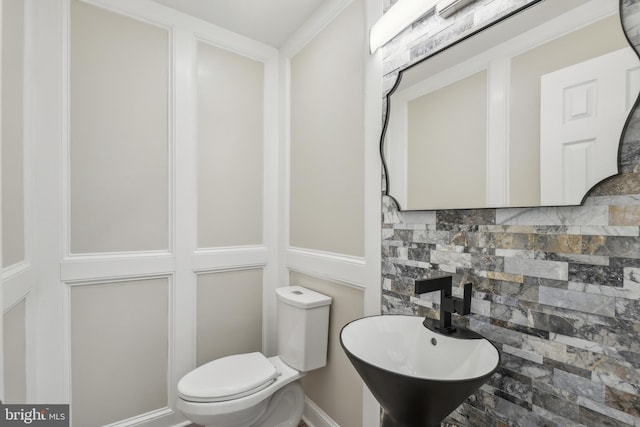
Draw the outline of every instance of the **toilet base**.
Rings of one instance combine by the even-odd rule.
[[[264,414],[252,427],[297,427],[302,417],[304,406],[304,393],[300,381],[296,381],[289,384],[276,392],[272,397]]]
[[[182,401],[178,401],[178,407],[189,420],[203,426],[210,427],[297,427],[301,419],[304,406],[304,392],[298,379],[281,387],[272,395],[254,405],[238,411],[214,410],[211,405],[216,406],[216,404],[204,404]]]

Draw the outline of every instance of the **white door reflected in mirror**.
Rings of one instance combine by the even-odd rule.
[[[600,181],[617,173],[617,155],[620,133],[638,92],[640,81],[640,69],[636,55],[629,49],[622,49],[542,76],[541,83],[541,163],[541,204],[546,205],[557,205],[578,204],[589,189]]]

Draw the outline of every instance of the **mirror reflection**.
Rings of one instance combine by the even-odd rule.
[[[401,72],[399,84],[389,97],[390,112],[383,153],[388,172],[387,192],[403,210],[454,209],[499,207],[577,205],[594,185],[618,172],[618,149],[623,127],[640,89],[640,63],[622,31],[617,0],[565,0],[540,2]]]

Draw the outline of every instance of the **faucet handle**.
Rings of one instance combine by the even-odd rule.
[[[466,315],[471,313],[471,308],[472,288],[472,284],[470,283],[466,283],[464,284],[463,293],[463,306],[461,315]]]
[[[454,306],[455,312],[461,315],[466,315],[471,313],[472,283],[464,283],[463,298],[454,298]]]

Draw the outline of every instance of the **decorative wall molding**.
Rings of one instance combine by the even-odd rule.
[[[58,2],[34,2],[30,12],[33,23],[30,33],[33,39],[30,54],[34,61],[30,69],[37,99],[31,105],[34,110],[30,116],[34,146],[34,185],[38,185],[39,195],[34,204],[36,233],[39,238],[34,260],[39,278],[37,305],[33,308],[37,347],[32,352],[38,377],[32,377],[32,401],[68,403],[71,399],[70,368],[70,294],[73,287],[161,277],[169,277],[169,337],[167,385],[169,394],[166,408],[119,422],[113,425],[144,425],[150,427],[185,424],[184,417],[171,411],[175,403],[175,387],[180,377],[195,367],[195,336],[196,282],[198,273],[250,268],[264,268],[265,291],[276,287],[278,200],[270,195],[278,194],[279,129],[278,50],[246,38],[148,0],[129,2],[114,0],[87,0],[91,4],[145,22],[168,29],[171,43],[170,68],[170,141],[180,141],[180,145],[169,143],[170,239],[168,250],[90,254],[69,254],[69,197],[68,118],[69,0]],[[196,182],[192,173],[197,159],[195,121],[197,85],[196,47],[198,39],[265,63],[264,214],[264,244],[255,246],[197,249]],[[265,323],[273,321],[272,313],[265,309]]]
[[[279,285],[288,285],[291,270],[363,291],[365,315],[379,314],[381,305],[381,290],[379,286],[381,258],[380,247],[381,224],[379,215],[381,203],[380,186],[381,167],[379,157],[378,142],[381,129],[380,112],[382,108],[382,99],[378,95],[382,90],[382,56],[370,55],[367,42],[362,49],[362,59],[365,65],[363,78],[364,92],[364,205],[363,209],[364,237],[364,257],[359,257],[325,252],[307,248],[290,247],[290,162],[291,96],[290,77],[291,59],[309,43],[347,7],[351,4],[352,0],[333,0],[324,4],[281,48],[280,71],[280,84],[281,114],[280,183],[281,193],[279,197],[280,210],[279,229]],[[363,426],[372,426],[379,421],[379,405],[363,385]],[[382,14],[382,3],[376,0],[363,0],[366,33]],[[321,427],[338,425],[329,418],[324,418],[311,408],[308,399],[305,411],[305,420],[312,426]],[[275,300],[271,308],[275,314]]]
[[[14,275],[8,279],[2,278],[3,302],[2,308],[5,313],[8,310],[27,296],[33,289],[36,278],[34,269],[28,268],[20,274]],[[25,315],[29,316],[32,314],[28,313]]]
[[[2,307],[4,312],[5,305],[4,298],[4,277],[3,273],[0,277],[0,307]],[[3,345],[4,339],[4,314],[0,319],[0,350],[5,350]],[[2,35],[3,31],[3,2],[0,0],[0,46],[3,39]],[[5,400],[4,385],[4,375],[2,375],[3,380],[0,383],[0,400]],[[4,367],[4,351],[0,355],[0,364]],[[3,233],[2,226],[0,226],[0,243],[3,239]],[[0,245],[0,262],[3,258],[3,252],[2,245]],[[2,125],[2,109],[0,105],[0,128]],[[2,224],[2,219],[3,217],[2,212],[0,209],[0,224]],[[2,72],[1,66],[0,69],[0,81],[1,83]],[[2,160],[2,150],[0,150],[0,163]],[[0,189],[3,181],[0,175]],[[0,134],[0,145],[2,142],[2,138]],[[2,89],[1,84],[0,85],[0,92]]]
[[[299,248],[289,248],[286,253],[286,264],[288,269],[331,281],[337,283],[349,286],[361,290],[365,290],[367,281],[367,265],[364,258]]]
[[[175,271],[175,257],[171,256],[162,256],[150,257],[145,256],[121,258],[88,259],[75,261],[67,261],[60,264],[60,280],[69,284],[80,283],[93,280],[104,281],[113,279],[152,276],[162,273],[169,273]]]
[[[311,41],[345,9],[354,0],[331,0],[323,2],[310,18],[294,33],[280,49],[280,53],[283,57],[290,58],[294,56],[301,50]]]
[[[331,419],[325,412],[310,399],[305,395],[305,405],[303,413],[303,419],[309,427],[340,427],[336,422]]]
[[[28,272],[32,266],[27,260],[20,262],[4,268],[2,271],[2,277],[3,281],[7,281],[12,279],[18,276]]]
[[[166,407],[130,418],[106,425],[103,427],[119,427],[142,426],[146,427],[165,426],[170,425],[174,426],[179,425],[189,425],[191,423],[183,418],[180,414],[178,414],[171,409]],[[173,424],[178,420],[179,424]]]
[[[264,267],[267,263],[269,250],[264,246],[239,246],[237,247],[203,249],[199,249],[193,252],[191,260],[193,271],[200,273],[202,272],[215,271],[234,269],[257,268]]]
[[[134,2],[123,2],[119,0],[81,0],[139,20],[162,26],[168,24],[172,27],[188,29],[195,37],[232,51],[244,56],[264,62],[278,56],[278,50],[266,44],[251,39],[187,14],[175,10],[150,0],[142,0]]]

